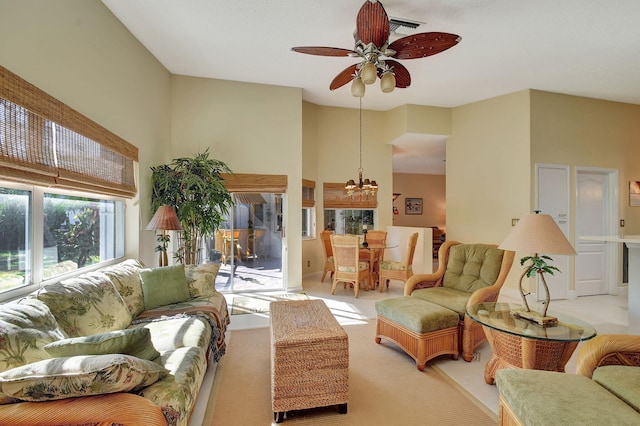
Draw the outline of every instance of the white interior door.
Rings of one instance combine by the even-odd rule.
[[[609,286],[607,280],[608,243],[604,242],[580,240],[580,236],[594,236],[607,235],[609,224],[607,209],[608,191],[608,175],[602,172],[594,171],[578,171],[577,176],[576,223],[576,242],[575,247],[577,252],[576,261],[576,296],[607,294]]]
[[[558,225],[566,237],[569,238],[569,210],[570,206],[569,189],[569,167],[564,165],[536,165],[537,193],[537,207],[542,213],[550,215]],[[553,255],[551,264],[559,269],[560,273],[556,272],[554,275],[546,274],[545,279],[548,285],[551,299],[567,299],[569,284],[569,256]],[[545,295],[542,284],[538,282],[536,293],[538,300],[543,300]]]

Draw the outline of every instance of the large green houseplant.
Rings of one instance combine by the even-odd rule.
[[[209,158],[209,152],[207,148],[203,153],[199,153],[191,158],[175,158],[172,163],[151,167],[152,173],[152,210],[154,211],[164,204],[173,206],[183,229],[180,235],[176,258],[183,264],[199,264],[203,237],[212,236],[224,221],[234,203],[231,195],[224,185],[223,173],[232,173],[228,165],[221,161]]]

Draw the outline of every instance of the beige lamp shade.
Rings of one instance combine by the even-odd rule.
[[[376,81],[377,75],[377,66],[370,62],[367,62],[363,68],[362,67],[361,76],[362,80],[364,84],[372,84]]]
[[[361,77],[356,77],[355,79],[354,77],[351,87],[351,91],[353,96],[356,97],[363,97],[365,93],[365,85],[363,82]]]
[[[386,72],[382,75],[380,84],[382,92],[385,93],[389,93],[393,91],[395,87],[396,83],[395,75],[391,72]]]
[[[158,209],[145,229],[148,230],[183,230],[183,229],[174,210],[172,206],[166,205],[161,205]]]
[[[506,239],[500,244],[499,248],[508,250],[541,254],[573,255],[577,254],[575,250],[551,216],[546,214],[529,214],[520,219]]]

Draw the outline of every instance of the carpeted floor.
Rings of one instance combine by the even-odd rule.
[[[236,315],[256,313],[265,313],[269,312],[269,304],[274,301],[291,300],[301,300],[308,299],[307,295],[303,293],[273,293],[268,295],[262,294],[247,294],[240,296],[234,296],[233,298],[231,310],[231,315]]]
[[[495,426],[497,420],[494,414],[465,394],[442,375],[428,366],[423,373],[417,370],[413,359],[388,342],[378,345],[374,342],[375,322],[371,321],[344,327],[349,336],[350,366],[348,414],[340,415],[336,407],[330,407],[290,413],[283,423],[287,425],[432,425],[455,425]],[[231,331],[229,335],[227,354],[219,364],[203,424],[232,426],[237,425],[271,425],[273,421],[270,396],[270,341],[268,328]]]

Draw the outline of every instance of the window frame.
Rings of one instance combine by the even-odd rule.
[[[76,276],[99,269],[108,265],[122,261],[126,257],[125,238],[125,216],[126,202],[124,198],[86,192],[74,191],[57,188],[51,188],[8,181],[0,180],[0,187],[27,191],[31,193],[31,204],[30,215],[27,219],[29,230],[28,234],[30,254],[28,260],[31,269],[29,282],[23,285],[0,292],[0,303],[23,297],[36,290],[46,285],[58,282]],[[43,257],[44,235],[44,202],[46,193],[75,197],[84,197],[116,202],[116,217],[114,224],[116,228],[116,235],[114,243],[117,247],[113,259],[109,259],[48,278],[43,278],[44,266],[42,261]]]

